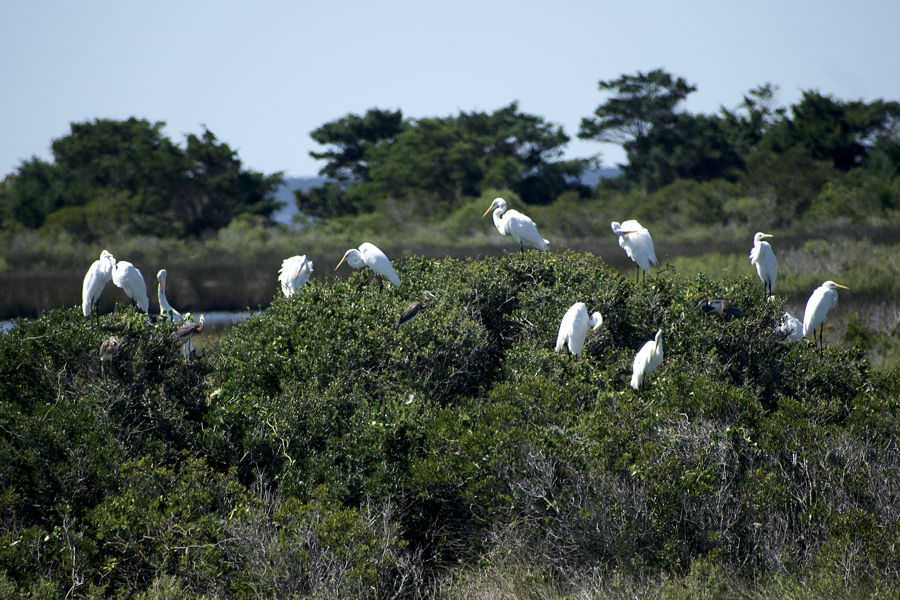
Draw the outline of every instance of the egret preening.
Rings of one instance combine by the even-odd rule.
[[[83,282],[82,303],[83,312],[84,316],[91,317],[96,312],[99,327],[99,315],[96,309],[99,302],[99,298],[107,283],[112,279],[113,273],[116,267],[116,261],[113,255],[106,250],[102,250],[99,259],[93,263],[86,274]],[[91,318],[91,325],[93,331],[93,318]]]
[[[638,270],[636,277],[643,271],[645,277],[651,265],[658,266],[658,261],[655,255],[653,242],[648,230],[635,220],[629,220],[622,223],[612,221],[611,226],[614,233],[619,236],[619,244],[626,252],[629,257],[636,263]]]
[[[167,300],[166,289],[167,271],[164,268],[157,273],[158,287],[158,299],[160,307],[160,314],[164,316],[168,315],[170,320],[174,320],[174,315],[180,315],[181,313],[172,307]]]
[[[500,234],[504,236],[509,234],[519,243],[520,249],[524,254],[524,244],[527,244],[541,251],[547,251],[549,242],[541,237],[537,230],[535,225],[530,218],[515,210],[507,210],[507,202],[501,198],[496,198],[484,214],[482,219],[494,208],[493,221]]]
[[[751,264],[755,266],[758,274],[764,285],[764,293],[768,294],[772,293],[777,274],[777,260],[769,243],[763,240],[774,236],[757,231],[754,237],[754,245],[750,255]]]
[[[803,337],[807,337],[812,331],[814,344],[816,342],[815,335],[815,329],[821,325],[819,335],[819,347],[824,348],[823,336],[824,328],[824,324],[828,311],[836,306],[838,297],[837,288],[846,289],[850,289],[831,281],[826,281],[812,293],[807,303],[804,314],[803,327]]]
[[[798,342],[803,339],[803,327],[802,323],[785,310],[782,314],[777,330],[786,334],[785,342]],[[772,302],[775,298],[775,296],[769,295],[766,302]]]
[[[306,255],[300,255],[285,259],[279,272],[279,280],[284,297],[290,297],[301,287],[307,282],[313,270],[313,265],[312,261],[308,261]]]
[[[594,312],[589,318],[586,303],[578,302],[569,307],[560,324],[555,351],[559,352],[567,343],[570,353],[577,356],[581,354],[589,326],[595,331],[603,325],[603,318],[599,312]]]
[[[655,372],[658,366],[663,361],[663,354],[662,333],[661,328],[656,334],[654,340],[649,341],[644,344],[640,351],[636,354],[633,365],[633,375],[631,381],[631,385],[636,391],[641,391],[645,377]]]
[[[415,319],[420,312],[426,309],[429,305],[429,299],[436,299],[437,297],[431,292],[427,290],[423,292],[422,298],[423,298],[422,302],[417,301],[410,305],[403,313],[399,319],[395,327],[395,330],[400,328],[403,325]]]
[[[176,331],[172,333],[171,338],[182,344],[182,354],[187,358],[193,349],[191,340],[195,337],[203,333],[205,322],[205,315],[201,315],[198,323],[188,323],[179,327]]]
[[[366,242],[360,245],[359,249],[351,249],[347,251],[335,269],[336,271],[345,260],[352,268],[359,269],[369,266],[374,272],[379,283],[379,293],[383,288],[382,276],[386,278],[397,287],[401,286],[401,281],[394,270],[389,260],[383,252],[371,243]]]
[[[104,363],[108,361],[112,364],[113,355],[119,343],[118,337],[113,336],[108,339],[103,341],[101,345],[99,354],[100,358],[101,374],[105,374]]]
[[[728,300],[716,299],[712,300],[703,300],[695,307],[705,314],[709,314],[714,313],[723,318],[727,315],[734,317],[742,317],[743,313],[737,306]]]
[[[140,309],[149,314],[149,299],[145,281],[140,271],[129,262],[120,260],[117,264],[112,276],[113,283],[124,290],[127,296],[133,300],[137,304]]]

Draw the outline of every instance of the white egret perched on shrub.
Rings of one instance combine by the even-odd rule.
[[[835,307],[838,299],[837,288],[846,289],[850,289],[846,287],[829,280],[825,282],[813,292],[808,300],[804,313],[803,328],[803,337],[808,337],[809,333],[813,332],[813,341],[816,342],[815,333],[816,328],[821,325],[819,336],[819,346],[824,348],[823,336],[824,328],[824,324],[828,311]]]
[[[777,330],[787,334],[787,336],[784,341],[789,342],[800,342],[803,338],[803,324],[789,313],[787,311],[783,311]],[[773,301],[776,297],[771,295],[767,298],[767,302]]]
[[[158,299],[160,307],[160,314],[164,316],[168,315],[173,321],[175,315],[180,315],[181,313],[172,307],[167,300],[166,291],[167,271],[164,268],[157,273],[158,287]]]
[[[403,325],[415,319],[419,313],[425,310],[429,305],[429,299],[436,299],[437,297],[431,292],[427,290],[423,292],[422,298],[422,302],[417,301],[411,304],[403,313],[399,319],[395,327],[395,330],[400,328]]]
[[[83,315],[90,318],[96,311],[100,296],[107,283],[111,280],[116,266],[116,261],[114,257],[111,253],[104,249],[100,254],[100,258],[91,265],[83,281],[82,301]],[[91,325],[93,330],[93,318],[91,318]],[[99,313],[97,315],[98,324],[99,326]]]
[[[113,283],[124,290],[127,296],[133,300],[142,311],[149,314],[149,299],[145,281],[141,273],[132,263],[125,261],[118,261],[112,277]]]
[[[205,324],[205,315],[201,314],[200,318],[198,323],[188,323],[179,327],[176,331],[172,333],[171,338],[183,344],[181,350],[186,359],[193,349],[192,340],[195,337],[203,333]]]
[[[371,243],[366,242],[360,245],[359,249],[351,249],[347,251],[335,269],[336,271],[345,260],[352,267],[356,269],[360,269],[368,266],[374,272],[379,283],[379,292],[383,289],[382,277],[386,278],[398,288],[401,284],[400,278],[398,277],[386,255],[379,249]]]
[[[547,251],[549,242],[540,236],[534,223],[529,217],[515,210],[507,210],[507,202],[501,198],[496,198],[484,214],[482,219],[493,209],[493,221],[501,236],[510,235],[520,244],[520,249],[524,254],[524,244],[527,244],[541,251]]]
[[[757,232],[754,236],[754,244],[749,257],[752,265],[754,265],[760,278],[764,284],[764,294],[771,294],[773,289],[777,274],[777,260],[769,243],[763,240],[774,236],[760,232]]]
[[[648,230],[635,220],[629,220],[622,223],[612,221],[611,226],[614,233],[619,236],[619,244],[638,267],[637,278],[643,270],[645,277],[651,265],[658,266],[658,261],[655,254],[653,241]]]
[[[568,309],[561,322],[556,343],[555,351],[559,352],[567,343],[570,353],[577,356],[581,354],[589,326],[595,331],[603,325],[602,315],[595,311],[589,318],[586,304],[578,301]]]
[[[307,282],[313,270],[313,263],[307,259],[306,255],[300,255],[285,259],[279,272],[279,280],[284,297],[290,297],[301,287]]]
[[[654,340],[649,341],[644,344],[640,351],[636,354],[633,365],[633,375],[631,381],[631,385],[635,390],[641,391],[645,377],[655,372],[658,366],[663,361],[663,354],[662,333],[661,328],[656,334]]]

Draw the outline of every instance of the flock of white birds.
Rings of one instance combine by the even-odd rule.
[[[107,250],[103,250],[99,259],[92,264],[85,277],[83,285],[83,312],[86,317],[93,318],[100,295],[110,279],[119,287],[145,312],[149,313],[149,301],[144,277],[130,262],[116,260]],[[837,288],[849,289],[832,281],[826,281],[812,293],[807,303],[802,323],[786,311],[778,328],[787,334],[786,341],[797,342],[812,334],[816,343],[816,329],[820,327],[818,344],[822,344],[822,335],[827,314],[837,304]],[[500,234],[512,236],[524,253],[526,245],[541,251],[548,251],[549,241],[541,237],[533,221],[527,216],[515,210],[508,210],[506,201],[497,197],[482,217],[493,211],[493,221]],[[619,238],[619,244],[636,265],[638,278],[658,264],[650,232],[635,220],[611,223],[612,230]],[[566,345],[572,355],[581,355],[588,329],[597,330],[604,324],[602,315],[595,311],[589,317],[586,303],[576,302],[564,315],[560,325],[555,351],[559,353]],[[348,249],[335,269],[345,262],[355,269],[369,268],[374,272],[381,292],[384,278],[399,288],[401,282],[386,255],[373,244],[365,242],[357,249]],[[772,294],[777,274],[777,261],[771,246],[765,239],[773,236],[759,232],[754,235],[750,259],[764,286],[765,295]],[[639,392],[647,375],[654,373],[663,359],[662,330],[658,330],[653,340],[646,342],[635,356],[631,386]],[[284,296],[290,297],[307,282],[313,271],[313,264],[304,254],[284,259],[278,278]],[[202,314],[199,323],[187,323],[171,335],[181,343],[184,356],[189,357],[193,347],[190,339],[203,332],[204,318]],[[742,315],[741,310],[728,300],[702,300],[697,308],[706,313],[716,313],[721,317]],[[414,302],[401,316],[395,328],[413,320],[437,296],[426,290],[422,302]],[[157,275],[160,312],[172,318],[180,313],[169,305],[165,292],[167,272],[164,268]],[[101,345],[101,364],[110,361],[119,341],[112,336]]]

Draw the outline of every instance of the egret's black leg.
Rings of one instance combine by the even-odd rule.
[[[379,293],[381,293],[383,289],[383,283],[382,279],[380,275],[376,273],[376,277],[379,283]]]
[[[520,242],[520,247],[521,253],[525,254],[524,253],[524,247],[521,241]]]

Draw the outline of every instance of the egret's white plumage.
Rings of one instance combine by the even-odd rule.
[[[803,337],[807,337],[813,331],[815,343],[815,329],[821,325],[822,329],[819,335],[819,342],[822,343],[822,337],[827,313],[836,305],[838,297],[837,288],[849,289],[832,281],[826,281],[812,293],[807,303],[804,314],[803,327]]]
[[[655,372],[658,366],[663,360],[662,330],[658,330],[654,340],[649,341],[644,344],[640,351],[636,354],[633,365],[633,375],[631,381],[631,386],[636,390],[640,391],[646,376]]]
[[[116,266],[116,261],[113,255],[106,250],[102,250],[99,259],[93,263],[86,274],[83,282],[82,303],[83,312],[84,316],[90,317],[99,301],[100,296],[107,283],[111,280]]]
[[[313,263],[307,259],[306,255],[300,255],[285,259],[279,272],[279,280],[284,297],[290,297],[301,287],[307,282],[313,270]]]
[[[345,260],[353,268],[360,269],[367,266],[373,270],[379,282],[380,290],[383,288],[382,277],[386,278],[398,288],[401,284],[400,279],[394,270],[387,256],[379,249],[371,243],[366,242],[360,245],[359,249],[351,249],[347,251],[335,269],[336,271]]]
[[[493,222],[501,235],[511,235],[519,243],[521,251],[524,252],[524,245],[527,244],[541,251],[547,251],[549,242],[540,236],[534,223],[529,217],[515,210],[507,210],[507,202],[501,198],[496,198],[484,214],[483,219],[493,208]]]
[[[158,287],[158,299],[160,307],[160,314],[164,316],[169,315],[171,319],[176,315],[180,315],[181,313],[172,307],[167,300],[166,291],[167,271],[163,269],[157,273]]]
[[[575,355],[580,355],[584,345],[588,327],[595,330],[602,326],[603,318],[599,312],[594,312],[589,318],[586,303],[578,302],[569,307],[560,324],[555,351],[559,352],[567,343],[570,352]]]
[[[141,273],[132,263],[125,261],[119,261],[117,264],[112,276],[113,283],[124,290],[127,296],[137,303],[140,309],[149,314],[149,299],[145,281]]]
[[[787,334],[785,341],[794,342],[799,342],[804,338],[803,333],[803,324],[797,319],[787,312],[784,312],[778,329]]]
[[[750,254],[750,258],[751,264],[755,266],[758,274],[764,284],[765,294],[770,294],[773,289],[777,274],[777,260],[769,243],[763,240],[765,238],[774,236],[757,231],[754,237],[754,244]]]
[[[649,271],[651,265],[658,266],[658,261],[655,254],[652,238],[648,230],[635,220],[629,220],[622,223],[612,221],[611,226],[614,233],[619,236],[619,244],[636,264],[639,269],[645,272]]]

